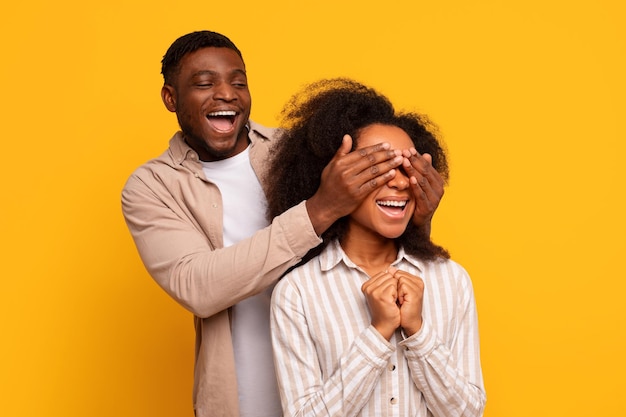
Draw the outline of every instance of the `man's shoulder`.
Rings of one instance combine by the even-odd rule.
[[[148,160],[136,168],[129,177],[143,177],[147,175],[150,176],[161,171],[170,169],[172,164],[172,159],[169,150],[165,150],[162,154],[158,156]]]
[[[161,154],[148,160],[136,168],[130,175],[125,186],[125,188],[134,182],[148,183],[153,182],[166,175],[169,176],[173,174],[173,171],[176,171],[175,167],[177,164],[175,155],[176,151],[178,133],[170,139],[168,148],[164,150]]]

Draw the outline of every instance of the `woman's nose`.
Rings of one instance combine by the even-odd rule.
[[[390,188],[394,188],[400,190],[407,189],[410,183],[409,178],[402,169],[397,169],[394,178],[387,183]]]

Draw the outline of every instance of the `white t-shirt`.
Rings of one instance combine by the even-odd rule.
[[[240,302],[233,307],[232,316],[232,334],[238,385],[240,412],[240,417],[275,417],[282,416],[282,412],[274,370],[269,321],[269,310],[272,287],[263,292]],[[207,178],[219,188],[223,202],[224,246],[230,246],[248,237],[269,224],[266,218],[266,198],[259,181],[250,164],[248,147],[244,152],[227,159],[213,162],[202,162],[204,172]]]

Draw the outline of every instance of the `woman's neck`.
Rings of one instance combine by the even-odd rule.
[[[398,250],[394,240],[378,235],[374,235],[370,234],[366,235],[348,232],[340,243],[344,252],[353,262],[364,270],[369,276],[373,276],[380,272],[385,271],[397,257]]]

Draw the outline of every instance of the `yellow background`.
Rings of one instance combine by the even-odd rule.
[[[142,162],[161,153],[176,128],[175,117],[164,109],[160,97],[160,59],[172,40],[192,30],[210,29],[226,33],[244,52],[253,99],[253,119],[268,125],[275,125],[280,107],[303,83],[327,76],[350,76],[375,86],[402,108],[426,112],[441,128],[451,159],[451,182],[434,222],[434,235],[472,275],[479,309],[483,366],[488,398],[485,417],[624,416],[626,304],[624,170],[625,138],[625,7],[621,0],[409,1],[160,1],[111,0],[99,2],[39,1],[5,2],[1,5],[2,159],[0,165],[2,254],[0,304],[0,416],[152,416],[191,416],[193,341],[192,316],[168,298],[145,273],[121,216],[119,194],[127,176]]]

